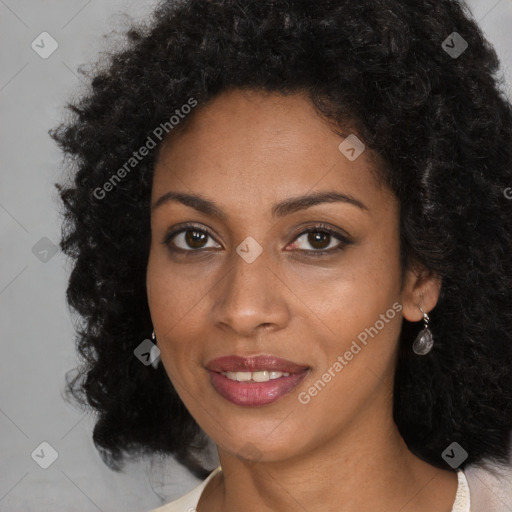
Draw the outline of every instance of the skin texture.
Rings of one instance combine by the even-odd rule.
[[[223,471],[205,489],[197,508],[198,512],[288,510],[302,507],[309,511],[450,511],[458,483],[454,472],[436,469],[410,453],[392,419],[392,389],[401,320],[421,321],[420,305],[427,313],[436,306],[441,282],[420,266],[406,270],[402,287],[399,251],[399,204],[390,190],[378,184],[372,170],[369,150],[351,162],[337,150],[342,139],[302,95],[281,96],[253,91],[226,91],[193,115],[185,131],[176,134],[162,147],[154,173],[152,204],[169,191],[200,195],[215,202],[226,215],[224,220],[171,200],[153,208],[151,218],[152,239],[147,271],[148,300],[162,363],[177,392],[197,422],[216,443]],[[213,358],[234,354],[244,356],[271,354],[311,367],[308,374],[295,390],[263,407],[241,407],[224,400],[213,388],[204,365]],[[311,387],[363,331],[371,326],[398,301],[403,309],[307,404],[300,403],[297,395]],[[324,203],[277,218],[271,216],[271,206],[284,199],[319,191],[337,191],[359,200],[366,208],[339,202]],[[214,233],[190,247],[181,233],[172,240],[189,254],[173,253],[163,242],[168,232],[186,221]],[[351,241],[340,251],[317,257],[306,252],[336,247],[340,242],[331,235],[314,245],[303,232],[319,223],[345,232]],[[248,264],[235,250],[250,235],[264,250],[254,262]],[[252,457],[243,447],[250,441]]]

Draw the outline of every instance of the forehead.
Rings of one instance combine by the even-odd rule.
[[[170,190],[200,194],[215,198],[216,202],[233,211],[243,212],[249,209],[256,211],[281,198],[301,195],[319,190],[334,190],[354,196],[366,197],[370,203],[386,195],[375,178],[371,156],[366,149],[356,160],[350,161],[338,148],[344,138],[336,133],[328,122],[318,114],[311,102],[302,93],[284,96],[271,93],[235,90],[223,93],[206,105],[195,111],[185,130],[172,135],[162,146],[155,169],[153,185],[153,200]]]

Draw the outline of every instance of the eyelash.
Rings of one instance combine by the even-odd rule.
[[[305,252],[314,257],[318,257],[326,255],[331,255],[343,249],[352,243],[352,240],[342,233],[320,223],[309,228],[299,233],[293,240],[293,242],[305,234],[312,233],[326,233],[339,240],[340,243],[335,248],[320,250],[298,250],[301,252]],[[187,257],[192,253],[202,252],[202,249],[183,249],[172,246],[171,242],[172,238],[181,233],[193,229],[201,233],[205,233],[214,240],[216,239],[208,228],[200,227],[192,223],[186,223],[166,234],[162,242],[171,252],[178,253],[178,252],[185,253]]]

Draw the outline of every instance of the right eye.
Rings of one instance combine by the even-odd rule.
[[[170,251],[175,252],[198,252],[203,249],[208,248],[205,244],[209,238],[213,239],[213,236],[208,229],[198,227],[194,224],[185,224],[167,234],[166,235],[162,243],[167,246]],[[220,247],[217,243],[216,248]]]

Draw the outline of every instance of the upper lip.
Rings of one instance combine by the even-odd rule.
[[[245,357],[234,355],[225,356],[214,359],[207,363],[206,368],[216,372],[240,372],[244,371],[249,372],[264,371],[264,370],[285,372],[288,373],[299,373],[307,369],[309,366],[302,365],[274,356],[264,355]]]

